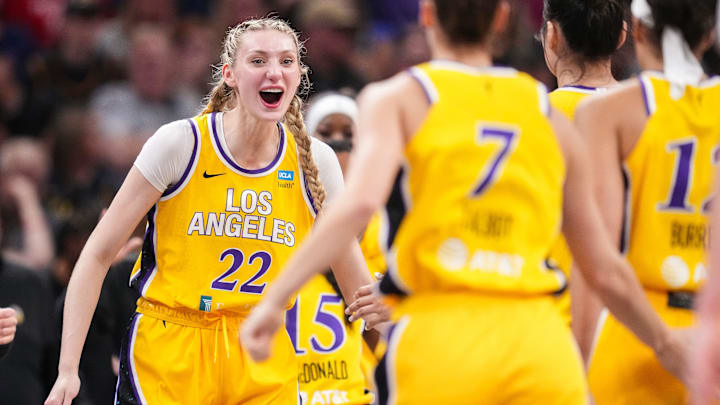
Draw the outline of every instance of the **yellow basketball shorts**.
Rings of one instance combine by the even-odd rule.
[[[642,343],[638,338],[611,315],[604,310],[598,322],[594,347],[588,367],[588,378],[591,391],[597,405],[626,405],[686,404],[689,400],[688,392],[682,383],[663,368],[650,348]],[[671,327],[691,327],[694,321],[692,310],[669,306],[669,296],[667,292],[645,291],[650,303],[663,320]]]
[[[399,318],[390,335],[386,353],[375,371],[378,405],[438,404],[449,405],[463,404],[504,405],[522,404],[573,405],[587,404],[588,394],[580,356],[569,328],[559,315],[553,297],[536,297],[530,298],[455,294],[450,295],[412,296],[402,302],[398,308]]]
[[[212,405],[243,404],[252,405],[299,404],[297,380],[297,361],[289,336],[285,333],[276,333],[271,359],[261,363],[254,362],[249,355],[238,343],[238,331],[244,317],[231,317],[191,310],[179,310],[148,302],[141,298],[138,302],[137,312],[133,317],[121,350],[121,362],[115,401],[115,405],[197,405]]]

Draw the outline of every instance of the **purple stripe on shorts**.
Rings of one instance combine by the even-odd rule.
[[[138,391],[137,384],[134,378],[133,373],[131,354],[132,349],[134,342],[134,337],[136,330],[137,322],[141,314],[135,314],[129,329],[129,333],[126,353],[127,357],[128,376],[129,376],[131,386],[138,402],[141,402],[141,398]]]
[[[212,112],[211,117],[213,135],[217,148],[224,159],[232,168],[246,174],[260,174],[270,169],[276,165],[280,159],[284,149],[285,137],[284,129],[280,123],[277,124],[280,132],[280,139],[278,151],[272,162],[266,167],[259,169],[245,169],[239,166],[228,156],[223,148],[219,138],[216,126],[216,112]]]
[[[198,150],[199,141],[199,137],[196,129],[192,122],[192,120],[188,120],[192,129],[194,136],[194,145],[190,160],[184,172],[179,181],[174,184],[171,188],[165,191],[162,195],[163,197],[171,194],[177,190],[184,183],[188,176],[190,172],[196,157]]]

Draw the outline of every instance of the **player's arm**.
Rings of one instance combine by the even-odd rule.
[[[698,334],[697,349],[694,354],[693,369],[693,379],[696,385],[694,395],[697,404],[712,404],[720,388],[720,348],[718,344],[720,337],[720,272],[720,248],[720,231],[711,232],[710,246],[715,247],[709,250],[708,256],[710,267],[709,276],[702,289],[700,295],[698,309]],[[720,205],[714,201],[710,229],[720,230]],[[720,167],[715,176],[715,199],[720,193]]]
[[[594,174],[593,178],[594,198],[600,211],[603,224],[613,246],[619,251],[622,230],[624,191],[624,184],[619,151],[616,123],[612,104],[608,104],[605,98],[601,96],[588,98],[578,107],[575,117],[575,123],[592,154],[589,156],[590,168]],[[586,282],[578,268],[573,266],[570,285],[572,322],[572,328],[585,362],[589,360],[598,320],[603,304]]]
[[[417,92],[422,90],[404,74],[387,81],[369,86],[359,96],[359,143],[352,160],[344,191],[318,220],[315,229],[297,250],[277,280],[270,286],[263,303],[258,306],[245,324],[242,336],[245,346],[256,359],[266,358],[269,354],[269,342],[281,323],[280,314],[283,307],[290,297],[313,275],[325,268],[339,256],[348,245],[364,228],[372,215],[386,199],[390,192],[395,175],[401,163],[404,140],[404,134],[401,116],[401,98],[409,98],[407,91]],[[423,97],[420,92],[419,99]]]
[[[555,111],[552,116],[552,122],[564,151],[567,167],[563,221],[563,231],[574,258],[586,281],[616,318],[633,332],[639,339],[652,348],[665,368],[677,376],[685,379],[687,355],[687,347],[678,335],[671,333],[647,301],[638,281],[629,265],[622,257],[604,228],[592,186],[592,173],[588,164],[589,156],[584,143],[570,123]]]
[[[45,405],[68,404],[76,396],[79,389],[78,369],[81,354],[92,316],[95,310],[103,281],[110,265],[118,252],[128,239],[139,222],[162,194],[133,166],[106,213],[91,234],[74,268],[67,290],[63,318],[62,341],[57,380],[47,400]]]
[[[360,287],[370,284],[372,280],[358,242],[354,237],[343,250],[344,254],[339,255],[330,265],[340,290],[346,303],[351,303],[354,299],[354,294]],[[341,194],[344,187],[342,170],[335,152],[327,145],[316,138],[312,138],[312,145],[313,157],[318,165],[319,177],[326,191],[326,198],[323,204],[325,210],[329,209],[337,197]],[[371,316],[372,320],[367,326],[372,327],[378,320],[376,314]],[[319,216],[323,215],[322,211]]]

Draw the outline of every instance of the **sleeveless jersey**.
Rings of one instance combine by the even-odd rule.
[[[305,187],[294,136],[279,123],[280,142],[277,155],[267,167],[255,170],[244,169],[236,164],[221,144],[221,114],[212,113],[188,120],[196,140],[190,162],[181,179],[165,192],[148,214],[148,223],[142,252],[131,276],[131,284],[136,287],[144,298],[174,308],[184,308],[242,314],[259,301],[268,284],[274,279],[297,245],[311,229],[314,215],[309,194]]]
[[[606,91],[606,88],[599,88],[577,85],[572,86],[565,86],[558,88],[549,94],[549,97],[552,107],[562,112],[569,120],[573,120],[575,112],[579,103],[588,96],[594,94],[601,92]]]
[[[381,216],[381,212],[377,211],[371,218],[367,226],[360,242],[360,246],[367,265],[371,275],[374,278],[377,273],[384,274],[386,270],[385,258],[380,244]]]
[[[549,98],[551,106],[560,111],[570,120],[574,120],[574,115],[578,105],[582,100],[591,95],[606,90],[603,88],[595,88],[584,86],[566,86],[557,89],[549,94]],[[564,237],[561,235],[551,250],[550,256],[553,264],[563,271],[568,278],[572,264],[572,256]]]
[[[389,197],[387,210],[388,226],[384,243],[389,243],[388,273],[381,282],[381,290],[386,293],[440,293],[450,291],[469,291],[526,295],[550,293],[564,288],[565,280],[563,273],[546,268],[545,263],[551,245],[559,234],[565,166],[563,155],[548,119],[549,105],[545,88],[527,75],[508,68],[477,69],[456,63],[435,61],[412,68],[409,73],[417,79],[425,91],[431,106],[421,127],[405,147],[406,164],[398,176],[399,185]]]
[[[664,291],[677,290],[696,291],[706,277],[706,255],[709,237],[708,218],[715,167],[720,157],[720,78],[708,80],[696,87],[687,86],[681,99],[673,100],[670,94],[670,84],[661,74],[645,72],[639,76],[649,118],[639,139],[624,163],[629,193],[624,236],[627,258],[633,266],[640,281],[646,288]]]
[[[367,389],[366,379],[361,367],[362,337],[363,324],[360,320],[349,325],[344,314],[345,305],[342,299],[323,275],[316,275],[300,291],[293,307],[286,312],[286,327],[294,346],[298,359],[298,382],[303,404],[371,404],[372,396]]]
[[[598,88],[583,86],[565,86],[557,89],[549,94],[549,98],[551,106],[565,115],[569,120],[573,120],[577,107],[582,100],[589,96],[607,90],[604,88]],[[572,265],[572,255],[565,239],[561,233],[557,240],[551,249],[549,261],[548,265],[556,267],[563,272],[566,277],[569,278]],[[570,292],[566,292],[558,297],[558,304],[562,315],[569,325],[571,320],[570,309]]]

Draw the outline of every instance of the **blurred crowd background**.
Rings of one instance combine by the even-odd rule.
[[[16,347],[0,365],[0,403],[33,404],[49,389],[56,367],[59,333],[58,325],[62,296],[73,266],[88,235],[120,185],[145,140],[164,123],[196,115],[210,86],[213,65],[217,62],[222,38],[227,28],[247,18],[275,15],[290,21],[306,41],[306,62],[311,69],[312,95],[332,89],[352,96],[368,82],[388,77],[412,65],[430,59],[422,30],[417,25],[417,0],[0,0],[0,228],[3,269],[12,263],[13,271],[0,269],[0,307],[23,299],[32,302],[22,309]],[[554,89],[556,82],[545,66],[541,45],[534,37],[542,22],[542,0],[514,0],[511,29],[492,44],[497,63],[524,70]],[[619,79],[636,73],[631,40],[617,56],[613,69]],[[89,385],[85,379],[85,393],[75,403],[109,403],[107,382]],[[107,360],[101,353],[86,360],[86,380],[112,372]],[[31,391],[40,391],[36,398],[9,399],[7,392],[25,392],[17,384],[32,384]],[[704,62],[709,72],[720,73],[720,56],[711,52]],[[44,315],[43,321],[35,324],[22,313],[32,310]],[[127,279],[128,265],[116,276],[120,287]],[[88,346],[92,351],[94,342],[89,337]]]

